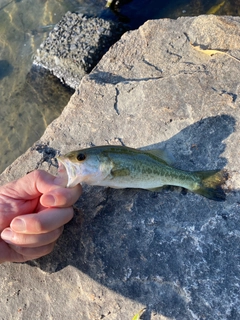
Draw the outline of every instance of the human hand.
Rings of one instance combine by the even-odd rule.
[[[47,254],[52,251],[56,242],[63,230],[63,225],[72,219],[73,215],[73,210],[72,206],[77,200],[82,192],[80,184],[73,188],[65,188],[60,185],[64,182],[60,178],[54,176],[42,170],[36,170],[17,180],[0,187],[0,263],[8,261],[11,262],[22,262],[38,258]]]

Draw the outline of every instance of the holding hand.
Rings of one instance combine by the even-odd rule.
[[[49,253],[53,250],[56,241],[63,231],[63,225],[70,221],[73,216],[73,210],[72,206],[77,200],[82,192],[80,184],[73,188],[65,188],[60,185],[64,182],[61,179],[41,170],[36,170],[17,180],[0,187],[0,263],[8,261],[13,262],[23,262],[29,260],[38,258]]]

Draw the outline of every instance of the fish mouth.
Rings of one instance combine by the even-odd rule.
[[[60,156],[58,158],[57,156],[58,166],[59,164],[58,169],[57,179],[58,178],[59,178],[61,182],[61,185],[65,186],[63,187],[68,187],[69,185],[69,180],[68,178],[69,174],[67,170],[67,167],[65,165],[65,161],[64,157]]]
[[[58,172],[58,176],[63,182],[66,187],[72,187],[76,186],[79,182],[78,180],[77,182],[77,172],[76,174],[77,169],[72,162],[71,162],[66,158],[63,156],[62,156],[57,157],[57,158],[59,165]]]

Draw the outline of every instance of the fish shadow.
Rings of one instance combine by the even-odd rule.
[[[236,120],[231,116],[227,115],[222,115],[220,116],[216,116],[203,119],[185,128],[168,140],[147,146],[141,149],[164,149],[164,148],[172,154],[174,158],[174,165],[184,170],[199,170],[222,169],[227,164],[227,160],[220,155],[225,151],[226,145],[222,142],[235,131]]]
[[[207,294],[204,286],[198,287],[197,294],[193,286],[207,280],[213,295],[219,298],[222,291],[232,293],[235,279],[240,272],[233,262],[237,252],[235,244],[236,239],[226,235],[240,229],[240,221],[232,214],[231,209],[235,200],[227,199],[228,204],[216,202],[190,193],[185,194],[175,191],[164,190],[159,193],[133,189],[114,190],[109,188],[93,187],[86,186],[82,196],[75,205],[75,215],[73,220],[66,225],[63,235],[59,240],[53,252],[49,255],[28,263],[50,273],[59,271],[67,266],[71,265],[106,287],[130,299],[140,302],[148,308],[141,319],[151,320],[151,310],[167,317],[179,319],[192,319],[189,315],[189,307],[196,312],[201,312],[202,305],[199,297]],[[175,158],[176,166],[186,170],[222,169],[227,163],[227,159],[221,156],[227,146],[222,142],[235,131],[235,119],[227,114],[203,119],[187,127],[168,140],[151,145],[145,148],[166,148],[171,150]],[[184,294],[183,287],[187,287],[190,297],[195,295],[195,300],[189,302]],[[215,270],[218,270],[218,281],[216,282]],[[228,252],[227,256],[219,253]]]

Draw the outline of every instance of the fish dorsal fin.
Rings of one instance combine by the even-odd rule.
[[[165,148],[161,149],[156,149],[146,150],[145,152],[155,156],[165,164],[169,165],[173,165],[175,161],[175,160],[172,154]]]

